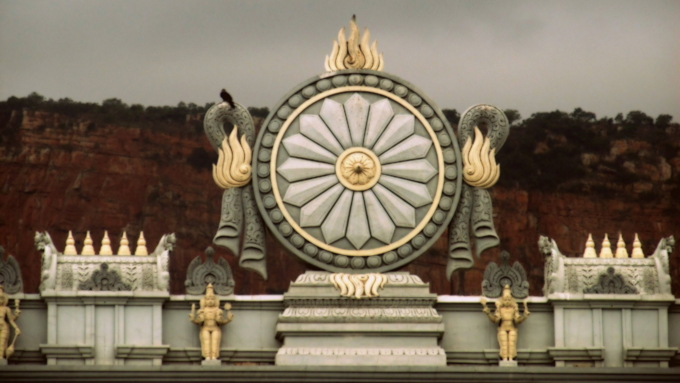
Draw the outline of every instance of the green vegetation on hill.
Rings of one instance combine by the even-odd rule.
[[[512,126],[512,132],[503,148],[497,155],[503,174],[498,183],[503,186],[548,191],[630,193],[630,185],[642,183],[637,194],[648,199],[657,197],[670,190],[672,197],[680,200],[680,127],[669,114],[661,114],[655,119],[640,111],[632,111],[624,116],[621,112],[613,118],[598,118],[595,114],[577,107],[572,113],[557,111],[536,113],[523,120],[518,110],[504,110]],[[128,105],[115,98],[104,100],[101,104],[76,102],[68,98],[49,100],[34,92],[26,97],[12,97],[0,103],[0,142],[13,142],[19,127],[7,124],[13,111],[30,110],[55,113],[73,120],[90,121],[91,130],[102,124],[128,126],[200,134],[202,130],[202,116],[214,103],[202,105],[181,102],[176,106],[143,106],[138,104]],[[213,155],[204,152],[192,154],[187,160],[198,168],[204,168],[215,159]],[[455,128],[460,118],[457,109],[443,109],[444,115]],[[270,113],[267,107],[248,107],[252,117],[264,118]]]

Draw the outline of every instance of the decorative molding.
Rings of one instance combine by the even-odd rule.
[[[185,283],[185,287],[187,294],[197,295],[204,294],[209,283],[213,284],[214,290],[217,295],[233,295],[235,284],[230,266],[226,260],[220,257],[217,263],[214,262],[214,251],[212,247],[208,247],[205,251],[206,261],[202,263],[200,256],[195,257],[188,266]]]
[[[545,273],[544,295],[553,297],[563,294],[579,295],[592,290],[600,281],[600,275],[607,276],[607,270],[613,267],[620,276],[627,282],[628,286],[634,288],[636,292],[626,295],[653,295],[666,296],[671,294],[670,287],[670,276],[668,272],[668,252],[673,250],[674,239],[670,237],[661,239],[654,254],[646,258],[570,258],[561,254],[555,241],[543,236],[539,240],[539,249],[546,258],[544,267]]]
[[[624,361],[645,361],[664,362],[668,362],[675,357],[678,352],[678,347],[670,348],[628,347],[630,348],[624,348]]]
[[[442,323],[442,318],[434,308],[412,308],[408,307],[380,308],[330,308],[326,307],[316,308],[292,308],[288,307],[279,317],[279,323],[292,322],[296,323],[303,322],[328,322],[332,323],[345,322],[378,322],[421,323],[425,322],[430,323]]]
[[[584,288],[583,292],[589,294],[638,294],[638,290],[627,282],[621,274],[617,274],[614,267],[608,267],[606,273],[600,274],[598,277],[598,282],[594,285],[590,287]]]
[[[388,298],[382,297],[378,300],[355,300],[331,298],[305,298],[285,297],[284,304],[288,307],[312,307],[341,308],[345,307],[350,308],[369,308],[386,307],[390,308],[397,307],[412,307],[416,308],[423,307],[432,307],[436,302],[436,295],[431,298]]]
[[[107,256],[95,255],[89,256],[63,255],[57,251],[48,233],[36,233],[35,240],[36,248],[43,253],[40,293],[53,290],[60,291],[72,291],[81,290],[81,286],[92,281],[95,272],[101,271],[100,266],[105,263],[110,273],[116,272],[121,283],[129,286],[131,291],[142,291],[147,292],[156,291],[167,292],[169,288],[169,254],[173,251],[176,241],[175,234],[163,235],[154,251],[147,256]]]
[[[150,345],[117,345],[115,351],[115,357],[123,359],[154,359],[163,358],[168,353],[169,345],[152,346]]]
[[[428,356],[445,355],[445,351],[441,347],[421,348],[356,348],[344,347],[332,348],[282,347],[277,354],[280,355],[315,355],[338,356],[351,356],[355,355],[360,356],[366,355],[397,356]]]
[[[547,349],[550,356],[556,361],[591,361],[595,362],[604,360],[604,348],[600,347],[569,348],[568,347],[550,347]]]
[[[40,352],[45,355],[48,359],[52,358],[61,359],[89,359],[94,358],[94,346],[88,345],[71,345],[49,344],[40,344]]]
[[[130,285],[124,283],[121,279],[118,273],[114,270],[109,271],[109,267],[107,263],[102,263],[100,266],[100,270],[95,270],[88,281],[82,282],[78,285],[78,290],[105,291],[130,291],[132,290]]]
[[[494,262],[490,262],[487,266],[484,273],[484,278],[482,282],[482,289],[483,293],[486,297],[495,298],[500,297],[504,286],[509,285],[513,297],[518,299],[527,298],[529,291],[529,283],[524,269],[517,260],[511,267],[509,263],[510,254],[506,251],[501,252],[501,263],[500,267]]]
[[[379,273],[359,274],[334,273],[329,276],[329,280],[334,284],[336,290],[340,290],[340,295],[347,297],[354,297],[357,299],[364,297],[370,298],[379,296],[378,290],[383,288],[388,279],[383,275]]]
[[[279,348],[261,349],[248,349],[220,348],[220,360],[227,363],[259,363],[274,364],[275,358]],[[182,363],[200,363],[202,359],[200,347],[190,347],[186,348],[170,348],[163,358],[163,364]]]
[[[482,350],[464,350],[446,351],[447,359],[447,364],[462,364],[469,365],[473,364],[490,365],[498,365],[499,359],[499,349],[486,349]],[[554,362],[546,349],[518,349],[516,360],[520,365],[530,365],[535,364],[542,365],[553,364]]]
[[[12,364],[38,364],[42,365],[46,364],[46,358],[40,349],[16,349],[9,359]]]
[[[388,273],[379,274],[386,278],[385,284],[396,285],[429,285],[422,281],[422,279],[416,275],[412,275],[408,273],[400,272]],[[309,284],[313,285],[322,284],[333,284],[330,278],[333,275],[345,275],[341,273],[333,274],[326,272],[309,271],[298,276],[294,284]]]
[[[6,262],[4,257],[5,249],[0,245],[0,284],[6,294],[15,294],[23,291],[23,284],[21,274],[21,270],[19,265],[15,258],[11,255],[8,256]]]

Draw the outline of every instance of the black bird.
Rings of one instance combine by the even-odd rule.
[[[220,94],[220,95],[224,102],[228,103],[232,109],[235,108],[235,104],[234,103],[231,95],[224,89],[223,88]]]

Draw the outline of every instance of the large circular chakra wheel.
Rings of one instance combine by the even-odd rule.
[[[417,89],[397,77],[380,72],[364,71],[340,71],[306,81],[283,99],[266,120],[256,142],[253,158],[253,179],[257,204],[268,227],[286,249],[307,262],[327,271],[352,273],[381,272],[398,268],[419,256],[439,238],[453,217],[458,202],[461,179],[460,152],[451,128],[437,107]]]

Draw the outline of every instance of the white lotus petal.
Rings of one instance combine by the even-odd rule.
[[[334,135],[345,149],[352,147],[352,143],[343,106],[337,102],[327,98],[323,103],[319,114]]]
[[[317,226],[321,224],[328,213],[334,205],[338,198],[345,189],[342,184],[338,183],[302,207],[300,214],[300,226],[304,227]]]
[[[370,190],[368,190],[363,192],[364,199],[368,216],[371,236],[387,244],[391,241],[396,227],[374,193]]]
[[[378,156],[407,137],[411,136],[415,130],[415,117],[412,115],[396,115],[390,122],[384,133],[380,137],[373,148],[373,152]]]
[[[429,181],[433,176],[437,174],[437,170],[432,166],[430,162],[425,159],[416,160],[389,164],[382,167],[382,174],[391,175],[423,183]]]
[[[344,237],[345,236],[352,198],[353,192],[349,190],[345,190],[325,220],[321,227],[326,244],[330,244]]]
[[[288,158],[282,165],[277,168],[278,173],[289,182],[294,182],[306,179],[318,177],[324,175],[335,173],[335,166],[325,163],[294,158]]]
[[[387,175],[382,175],[378,182],[397,195],[408,202],[413,206],[417,208],[425,205],[429,203],[433,200],[425,184],[415,182]]]
[[[335,164],[337,156],[300,134],[296,134],[287,138],[282,141],[285,148],[291,156]]]
[[[324,123],[318,115],[302,115],[300,118],[300,131],[302,134],[336,155],[340,155],[344,150],[333,134]]]
[[[362,97],[358,94],[354,94],[344,104],[345,113],[353,145],[356,146],[362,146],[370,104]]]
[[[339,182],[336,175],[335,174],[290,184],[283,198],[284,202],[300,207],[335,184]]]
[[[371,236],[362,193],[356,191],[354,194],[346,237],[358,250],[369,240]]]
[[[421,158],[425,157],[429,149],[432,144],[431,140],[425,138],[417,135],[413,135],[395,146],[383,154],[379,157],[381,164],[385,165],[385,164],[404,161]]]
[[[383,99],[371,105],[369,113],[368,120],[364,142],[364,147],[369,148],[370,149],[383,132],[394,115],[391,105],[388,99]]]
[[[372,190],[378,198],[385,209],[390,216],[392,220],[397,226],[413,228],[416,224],[415,219],[415,209],[410,205],[384,187],[377,183],[372,189]]]

